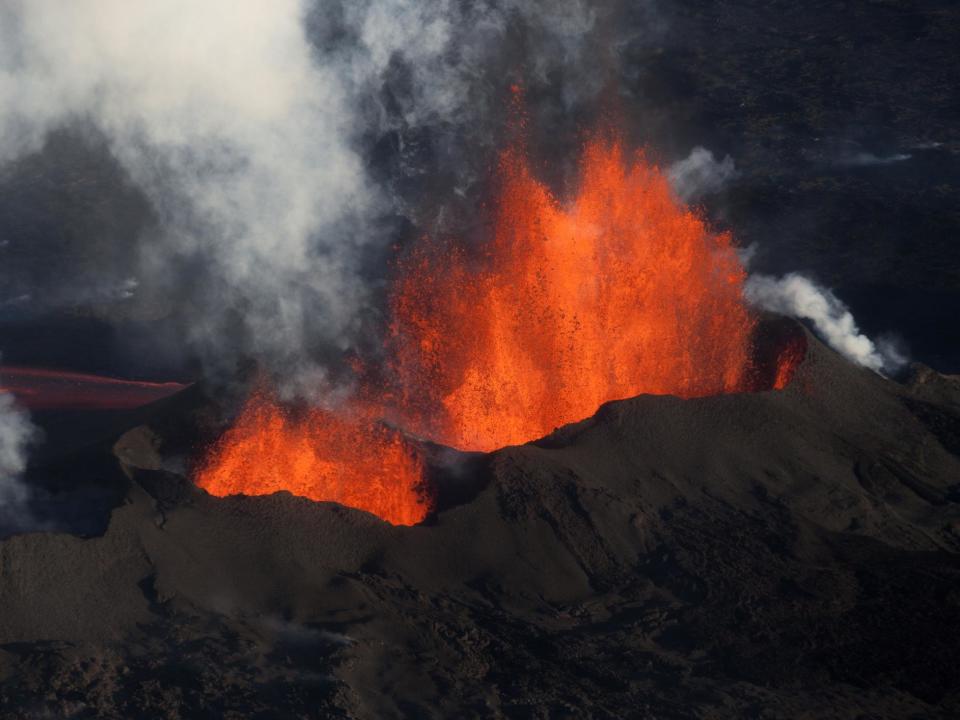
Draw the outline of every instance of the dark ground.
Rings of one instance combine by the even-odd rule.
[[[46,533],[16,536],[0,544],[0,711],[2,717],[346,717],[953,718],[960,708],[960,383],[922,368],[903,386],[851,365],[813,340],[807,360],[789,390],[687,400],[649,396],[607,404],[596,416],[533,444],[457,461],[437,451],[436,481],[447,488],[445,506],[421,527],[395,528],[361,511],[287,496],[216,499],[196,490],[176,470],[193,422],[201,423],[205,405],[197,388],[158,404],[146,424],[123,435],[111,453],[124,500],[101,537]]]

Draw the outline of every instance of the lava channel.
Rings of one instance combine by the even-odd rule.
[[[127,380],[82,373],[27,367],[3,366],[0,370],[0,391],[12,394],[20,405],[30,410],[58,410],[73,409],[100,410],[133,409],[174,394],[187,386],[176,382],[154,382]]]

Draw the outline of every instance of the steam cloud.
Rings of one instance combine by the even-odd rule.
[[[24,506],[30,495],[22,477],[27,465],[29,446],[37,440],[39,431],[30,421],[29,414],[15,403],[13,396],[0,390],[0,528],[12,526],[20,526],[24,524]]]
[[[850,360],[878,372],[892,373],[904,365],[906,360],[893,343],[875,343],[860,332],[852,315],[846,305],[827,289],[798,274],[790,273],[781,278],[755,274],[748,278],[744,291],[748,301],[766,310],[811,321],[818,334],[835,350]]]
[[[0,164],[40,150],[51,131],[66,127],[89,128],[104,138],[110,154],[149,201],[156,220],[136,243],[136,266],[120,274],[112,286],[123,291],[87,293],[138,320],[176,329],[167,343],[185,343],[203,356],[210,372],[225,369],[239,356],[253,357],[290,380],[294,390],[322,391],[326,375],[320,355],[350,348],[361,338],[377,286],[366,277],[364,263],[392,242],[388,218],[412,212],[396,182],[424,173],[416,132],[423,127],[446,128],[449,139],[490,124],[486,74],[517,24],[528,23],[534,75],[545,78],[557,62],[578,66],[582,42],[595,24],[595,11],[581,2],[428,3],[400,0],[307,3],[295,0],[266,3],[180,0],[4,0],[0,10]],[[400,150],[390,183],[374,177],[368,163],[369,144],[391,134]],[[462,189],[474,180],[469,163],[451,163],[459,172],[453,184]],[[456,156],[458,142],[440,139],[433,151]]]
[[[673,164],[668,170],[668,178],[675,192],[683,201],[690,201],[718,191],[729,181],[739,176],[731,156],[725,156],[721,162],[716,159],[713,152],[703,147],[698,146],[693,149],[688,157]]]

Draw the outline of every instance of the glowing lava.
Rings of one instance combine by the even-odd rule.
[[[386,362],[377,382],[366,379],[359,397],[344,411],[307,410],[293,414],[260,390],[253,395],[234,426],[218,442],[198,472],[197,483],[215,495],[265,494],[283,490],[317,500],[333,501],[367,510],[395,524],[415,524],[431,509],[424,488],[422,461],[400,433],[380,422],[384,416],[407,431],[456,448],[485,451],[542,437],[561,425],[590,417],[603,402],[649,393],[691,397],[757,389],[751,360],[756,322],[741,296],[745,275],[728,234],[711,232],[704,221],[676,198],[663,174],[638,154],[627,160],[620,142],[597,137],[585,145],[580,162],[580,178],[570,202],[562,204],[530,170],[524,151],[513,147],[502,154],[499,165],[500,191],[491,243],[473,254],[462,244],[423,241],[400,264],[390,295],[391,319],[386,341]],[[779,353],[773,386],[784,388],[804,353],[799,346]]]
[[[623,146],[616,140],[593,139],[585,145],[580,164],[580,180],[572,201],[564,205],[532,174],[523,151],[512,148],[500,160],[501,191],[492,243],[482,256],[473,258],[459,246],[442,255],[424,244],[405,261],[393,293],[390,347],[401,421],[406,429],[462,449],[488,450],[541,437],[561,425],[591,416],[603,402],[648,393],[694,397],[745,389],[755,322],[741,296],[745,274],[727,234],[710,232],[701,219],[677,200],[663,174],[638,154],[625,164]]]
[[[805,337],[801,334],[791,339],[781,350],[777,359],[776,372],[772,387],[776,390],[783,390],[790,384],[796,371],[806,356],[807,346]]]
[[[412,525],[423,520],[430,508],[422,483],[423,465],[397,431],[384,425],[368,409],[348,408],[335,413],[316,408],[294,413],[282,407],[264,391],[257,391],[250,397],[235,423],[217,442],[197,472],[196,483],[213,495],[224,496],[236,494],[263,495],[283,490],[318,501],[331,501],[368,511],[393,524]]]

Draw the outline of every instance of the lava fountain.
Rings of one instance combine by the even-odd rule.
[[[336,412],[313,408],[293,413],[260,389],[253,394],[234,425],[217,443],[197,471],[197,484],[216,495],[265,494],[283,490],[317,500],[334,501],[369,511],[394,524],[415,524],[430,511],[421,460],[403,434],[380,421],[385,417],[406,431],[460,449],[485,451],[542,437],[558,426],[591,416],[602,403],[646,393],[694,397],[753,389],[752,346],[756,320],[741,297],[745,274],[728,234],[712,232],[701,217],[677,200],[663,173],[640,153],[628,157],[619,139],[596,136],[583,146],[578,182],[569,202],[562,202],[533,173],[520,146],[502,152],[492,240],[482,248],[424,239],[400,261],[390,294],[385,364],[348,407]],[[779,355],[773,386],[784,388],[801,358],[791,351]]]
[[[368,511],[393,524],[412,525],[422,521],[429,510],[428,499],[422,483],[423,468],[420,460],[397,431],[384,425],[369,409],[359,406],[346,408],[336,413],[321,408],[309,408],[296,413],[282,406],[269,393],[259,390],[251,395],[234,424],[213,447],[198,471],[195,483],[213,495],[222,496],[237,494],[257,495],[270,494],[283,490],[318,501],[331,501]]]
[[[703,220],[676,199],[663,173],[637,153],[627,163],[621,142],[597,137],[586,143],[582,152],[579,183],[570,203],[563,204],[533,175],[523,150],[512,148],[502,154],[499,165],[501,187],[492,242],[478,258],[454,244],[443,254],[424,242],[404,261],[391,300],[390,350],[399,403],[398,414],[407,429],[461,449],[488,450],[541,437],[561,425],[588,417],[604,402],[647,393],[692,397],[745,390],[755,321],[741,297],[745,273],[727,234],[710,232]]]

